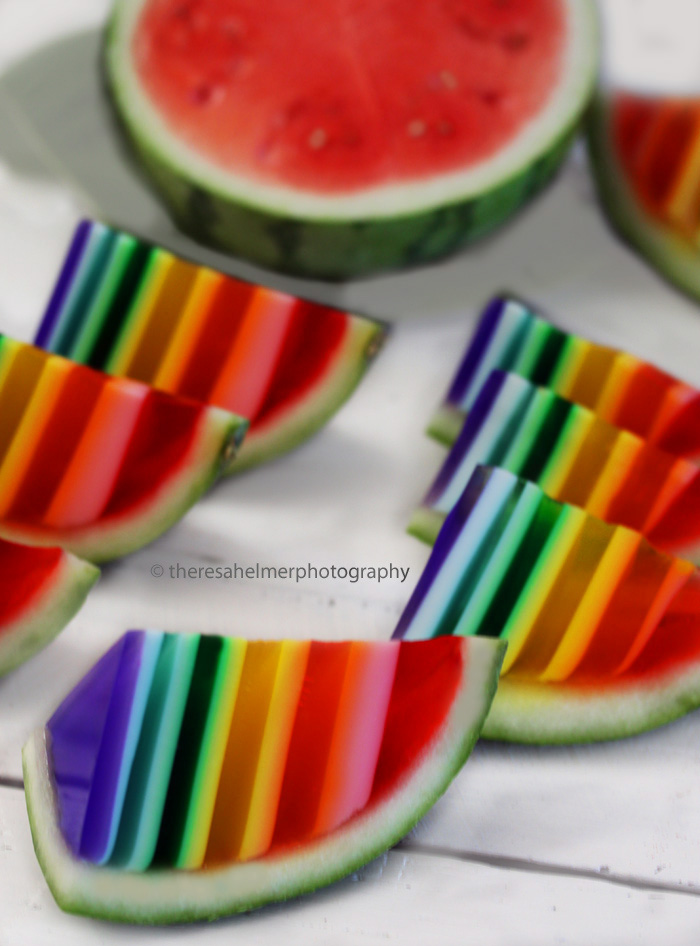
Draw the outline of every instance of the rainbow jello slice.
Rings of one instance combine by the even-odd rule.
[[[433,419],[429,431],[437,439],[450,444],[457,438],[466,414],[471,410],[482,386],[494,368],[519,374],[536,384],[550,388],[564,398],[589,408],[613,425],[636,434],[670,453],[697,458],[700,454],[700,391],[630,354],[596,344],[556,328],[520,302],[510,298],[497,298],[487,306],[455,376],[444,403]]]
[[[126,233],[86,220],[78,225],[34,342],[46,349],[112,374],[143,381],[163,390],[224,408],[250,420],[250,428],[235,471],[292,447],[318,429],[351,393],[387,331],[374,321],[253,284],[186,261]]]
[[[579,506],[605,521],[637,530],[660,550],[695,560],[700,554],[700,470],[693,461],[670,454],[633,434],[612,425],[587,408],[577,405],[515,374],[493,370],[473,404],[462,427],[421,507],[415,512],[408,530],[426,541],[433,542],[446,515],[460,497],[477,465],[499,466],[533,482],[552,498]]]
[[[25,786],[37,853],[57,900],[66,909],[124,920],[153,922],[211,917],[306,892],[355,869],[404,835],[442,792],[468,756],[482,724],[496,686],[503,644],[454,638],[412,643],[395,641],[377,642],[258,641],[131,630],[101,658],[24,748]]]
[[[131,552],[160,534],[191,506],[232,457],[245,432],[246,423],[230,413],[155,390],[139,382],[117,378],[0,335],[0,534],[15,541],[62,546],[95,561]]]
[[[477,467],[460,499],[447,516],[426,567],[394,634],[399,639],[424,639],[449,634],[498,637],[508,642],[498,693],[484,731],[489,736],[537,742],[565,742],[616,737],[647,729],[700,705],[700,577],[691,563],[655,550],[638,532],[604,522],[577,507],[555,501],[535,485],[505,470]]]

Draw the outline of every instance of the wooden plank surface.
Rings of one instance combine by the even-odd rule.
[[[550,191],[495,240],[443,264],[338,287],[272,277],[274,283],[398,322],[394,337],[350,403],[318,438],[284,460],[221,485],[161,541],[108,568],[80,614],[46,651],[0,683],[0,779],[19,779],[21,743],[96,658],[127,626],[151,626],[265,637],[295,636],[384,638],[390,634],[428,552],[402,531],[410,511],[428,485],[443,453],[421,433],[444,389],[481,303],[494,290],[510,287],[541,302],[563,326],[633,351],[700,385],[700,321],[695,305],[674,292],[611,236],[598,212],[579,156]],[[606,746],[537,749],[482,743],[445,797],[419,826],[406,846],[325,894],[252,917],[189,931],[150,931],[146,934],[65,917],[54,907],[32,854],[20,790],[0,788],[0,945],[121,941],[149,936],[167,942],[206,935],[215,943],[241,928],[263,945],[268,939],[341,944],[393,940],[422,943],[437,929],[442,943],[587,943],[697,942],[699,900],[690,892],[700,888],[700,713],[653,733]],[[42,37],[65,35],[47,65],[47,79],[31,92],[19,81],[12,88],[28,96],[29,117],[0,98],[0,328],[29,339],[81,203],[56,181],[56,171],[82,155],[61,137],[61,111],[75,86],[47,81],[65,62],[76,26],[93,26],[108,5],[67,0],[60,7],[49,0],[6,0],[0,7],[0,68]],[[410,583],[217,581],[154,579],[151,565],[204,565],[214,562],[243,564],[361,564],[393,562],[410,569]],[[79,140],[100,140],[102,117],[86,110],[78,116]],[[47,93],[58,120],[32,137],[32,113],[45,122]],[[152,219],[154,235],[173,233],[163,215]],[[89,34],[77,51],[91,55],[97,39]],[[32,16],[44,24],[32,41]],[[242,264],[236,271],[254,277],[257,271]]]
[[[0,788],[0,946],[119,944],[133,942],[166,946],[192,940],[203,946],[239,941],[290,946],[439,942],[443,946],[498,946],[511,941],[523,946],[590,946],[592,941],[612,946],[629,946],[634,942],[668,942],[678,946],[695,944],[700,917],[700,901],[697,897],[655,889],[642,889],[589,878],[511,869],[409,850],[395,850],[370,863],[363,870],[329,888],[285,905],[270,906],[253,914],[185,928],[138,929],[62,914],[53,900],[31,851],[31,842],[21,791]],[[644,940],[637,935],[643,928]]]

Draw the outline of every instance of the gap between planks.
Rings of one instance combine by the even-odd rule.
[[[607,868],[603,867],[599,869],[570,867],[565,865],[497,854],[492,855],[469,851],[459,851],[442,846],[426,844],[409,840],[402,840],[395,846],[394,850],[448,859],[453,859],[495,868],[547,875],[583,879],[590,879],[641,891],[677,893],[700,897],[700,887],[618,874],[614,874]]]
[[[393,848],[397,851],[473,863],[495,868],[554,876],[594,880],[641,891],[678,893],[694,897],[700,896],[700,888],[668,882],[651,880],[622,875],[614,875],[604,867],[598,871],[588,868],[579,868],[504,855],[491,855],[470,851],[461,852],[445,847],[421,843],[409,840],[402,840]],[[23,781],[19,778],[0,776],[0,787],[24,791]]]

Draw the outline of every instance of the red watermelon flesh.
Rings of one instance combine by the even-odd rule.
[[[285,0],[188,0],[179,3],[151,0],[145,4],[134,35],[132,53],[139,80],[165,121],[184,141],[221,168],[260,182],[290,186],[327,194],[350,192],[381,184],[416,180],[477,165],[495,155],[542,110],[561,76],[567,39],[564,5],[558,0],[500,0],[478,3],[456,0],[428,3],[415,0],[354,0],[350,2],[318,4],[307,15]]]

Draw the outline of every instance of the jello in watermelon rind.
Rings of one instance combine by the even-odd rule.
[[[0,540],[2,558],[7,559],[2,578],[8,581],[8,572],[12,573],[11,579],[15,586],[3,592],[3,612],[10,610],[9,614],[4,613],[0,633],[0,677],[16,668],[53,640],[80,609],[88,593],[99,577],[99,570],[93,565],[59,549],[29,548]],[[12,601],[21,593],[22,601]]]
[[[635,185],[617,150],[615,122],[619,111],[625,104],[626,94],[600,90],[594,100],[587,125],[587,138],[590,161],[602,206],[617,231],[632,248],[640,252],[667,280],[694,297],[700,296],[700,252],[698,242],[697,180],[694,185],[696,193],[686,193],[678,213],[671,207],[664,207],[666,197],[671,204],[674,189],[688,189],[684,174],[690,179],[697,175],[692,166],[697,160],[688,144],[687,167],[682,166],[681,156],[676,150],[678,142],[672,139],[666,142],[660,137],[657,146],[660,177],[655,186],[664,193],[656,196],[654,207],[636,190]],[[631,96],[637,98],[663,121],[663,112],[685,107],[696,119],[700,112],[697,97],[675,98]]]
[[[0,536],[12,541],[46,545],[58,544],[78,555],[98,564],[130,553],[153,541],[178,521],[233,462],[237,446],[243,438],[246,427],[245,421],[219,409],[208,407],[203,409],[186,452],[175,469],[169,470],[161,483],[147,489],[145,480],[140,483],[141,496],[135,504],[130,504],[124,513],[104,516],[97,521],[83,526],[47,529],[43,524],[13,519],[0,520]]]
[[[239,454],[228,472],[235,474],[280,456],[296,448],[322,429],[354,391],[383,344],[389,330],[387,326],[366,319],[349,317],[342,341],[332,356],[334,365],[322,380],[312,382],[283,404],[279,412],[272,412],[252,426],[244,441]]]
[[[131,234],[94,221],[84,220],[77,227],[34,341],[39,347],[108,373],[150,384],[163,391],[213,405],[249,419],[246,439],[230,472],[235,473],[292,449],[316,432],[349,398],[384,341],[389,327],[374,320],[244,281],[178,257]]]
[[[462,495],[445,520],[424,571],[393,635],[398,639],[417,640],[445,635],[497,637],[508,642],[498,690],[482,734],[490,738],[540,744],[562,744],[617,739],[652,729],[700,706],[700,573],[690,562],[656,550],[635,530],[606,523],[578,507],[551,499],[536,485],[502,469],[477,467]]]
[[[396,677],[388,704],[384,696],[377,702],[368,686],[382,688],[381,678],[368,665],[366,682],[354,685],[352,701],[345,705],[332,725],[333,741],[322,751],[335,759],[332,795],[331,810],[342,797],[347,810],[347,789],[336,773],[363,769],[361,752],[378,753],[375,764],[359,779],[375,779],[367,802],[329,830],[294,840],[287,836],[300,817],[287,804],[281,843],[259,856],[222,864],[215,862],[200,869],[162,866],[133,871],[76,857],[62,830],[59,791],[54,774],[50,724],[34,732],[23,749],[24,785],[34,845],[39,862],[58,904],[67,911],[115,921],[153,924],[212,919],[305,894],[340,879],[368,862],[404,836],[439,798],[465,762],[477,738],[495,691],[505,646],[498,641],[445,639],[436,642],[320,645],[327,648],[358,647],[366,653],[382,649],[381,663],[397,647]],[[282,806],[290,769],[296,792],[302,789],[310,767],[318,770],[315,739],[295,741],[302,703],[317,699],[304,683],[304,700],[299,703],[285,765],[284,783],[271,793],[282,791]],[[362,702],[369,697],[369,704],[382,703],[383,735],[373,750],[359,745],[353,719],[365,719],[361,726],[372,725]],[[270,753],[255,764],[275,776]],[[352,760],[338,756],[338,746],[355,745]],[[169,824],[161,823],[158,852],[163,836],[167,847]],[[224,777],[222,773],[213,810],[216,819]],[[224,820],[236,813],[227,802],[221,808]],[[280,693],[277,710],[259,709],[279,714],[279,700],[289,703],[290,696]],[[270,816],[258,806],[252,821]],[[316,726],[306,709],[303,726]],[[273,841],[278,840],[279,820],[275,824]],[[259,719],[252,717],[250,723],[257,732]],[[266,641],[258,649],[279,646]],[[209,751],[202,764],[212,765]],[[320,769],[325,791],[329,783]],[[301,745],[303,758],[293,754]],[[305,643],[293,642],[297,651]],[[227,701],[222,690],[218,699]],[[397,693],[399,675],[403,681]]]
[[[117,378],[5,336],[0,336],[0,413],[4,419],[0,435],[0,537],[31,545],[58,546],[96,562],[127,554],[155,538],[178,519],[232,461],[248,424],[235,414],[185,398],[173,396],[130,379]]]
[[[300,187],[281,179],[255,180],[243,170],[228,171],[188,142],[188,132],[179,137],[145,92],[131,59],[133,50],[146,48],[136,29],[144,4],[143,0],[123,0],[116,7],[106,39],[105,61],[108,84],[120,121],[140,163],[181,228],[199,240],[241,256],[263,266],[295,274],[330,279],[340,279],[436,259],[487,234],[516,212],[551,179],[567,152],[593,87],[597,61],[597,29],[594,6],[586,0],[565,0],[556,8],[564,23],[565,35],[557,52],[548,54],[561,72],[533,113],[527,96],[521,97],[526,118],[494,152],[471,163],[405,174],[325,192],[308,183]],[[501,60],[505,54],[516,56],[533,41],[520,35],[523,18],[529,30],[537,30],[537,15],[529,22],[530,10],[514,16],[509,35],[501,36],[471,22],[472,12],[458,7],[447,15],[446,35],[452,39],[462,31],[496,58],[480,75],[463,78],[465,87],[472,83],[475,97],[502,94],[481,87],[497,61],[507,77],[511,71]],[[440,128],[440,104],[432,105],[432,84],[444,82],[447,93],[456,88],[454,77],[445,66],[438,76],[428,75],[402,91],[401,106],[427,109],[431,127]],[[289,105],[290,114],[314,113],[316,89],[308,89]],[[320,105],[320,114],[342,124],[342,107]],[[379,122],[373,147],[381,149],[385,131]],[[283,79],[278,90],[280,113],[285,115]],[[473,131],[474,115],[464,118],[467,139]],[[237,12],[222,9],[205,14],[211,18]],[[270,134],[279,134],[280,122],[273,119]],[[460,62],[471,62],[468,42]],[[508,10],[493,14],[508,20]],[[342,64],[348,51],[338,54]],[[220,29],[226,36],[226,20]]]

